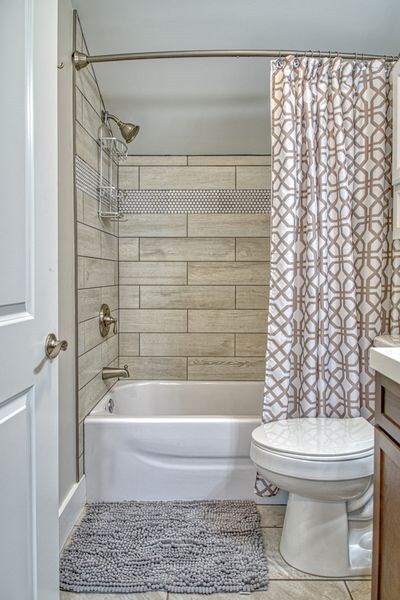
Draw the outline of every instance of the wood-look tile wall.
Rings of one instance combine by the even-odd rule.
[[[269,266],[269,216],[261,214],[141,214],[128,216],[119,226],[120,364],[128,364],[133,379],[261,380],[264,376],[265,340]],[[119,168],[119,183],[123,189],[266,189],[270,187],[270,156],[130,156]]]
[[[98,322],[99,311],[102,303],[107,302],[115,315],[118,311],[118,224],[101,220],[98,216],[98,203],[96,199],[76,188],[77,278],[78,360],[78,396],[80,477],[83,471],[83,420],[112,384],[104,382],[101,377],[102,366],[117,365],[118,359],[118,336],[111,333],[106,339],[100,336]],[[93,71],[90,67],[76,72],[75,101],[75,134],[76,154],[98,172],[98,148],[97,141],[98,129],[101,122],[102,98],[95,79]],[[80,27],[77,20],[77,49],[87,52]]]

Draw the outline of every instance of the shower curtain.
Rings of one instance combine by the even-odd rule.
[[[372,61],[289,57],[273,62],[271,93],[272,113],[272,147],[273,195],[271,213],[271,273],[263,415],[263,422],[294,417],[355,417],[361,415],[372,420],[374,412],[374,375],[368,364],[368,351],[375,336],[385,332],[398,333],[400,298],[400,244],[391,242],[391,132],[390,63],[380,60]],[[258,477],[255,491],[260,495],[275,495],[277,489]]]

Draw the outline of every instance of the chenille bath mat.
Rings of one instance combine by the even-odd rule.
[[[68,546],[64,549],[60,563],[60,575],[61,589],[74,592],[125,593],[156,591],[207,594],[218,592],[247,592],[267,588],[268,574],[260,526],[260,517],[254,501],[196,501],[190,502],[129,502],[88,504],[85,515],[74,533]]]

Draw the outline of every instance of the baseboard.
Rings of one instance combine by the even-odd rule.
[[[80,513],[84,507],[86,500],[86,480],[84,475],[80,480],[80,481],[74,484],[61,506],[59,510],[59,548],[61,549],[65,543]]]

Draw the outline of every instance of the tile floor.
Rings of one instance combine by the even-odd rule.
[[[338,580],[329,580],[305,574],[287,565],[279,554],[279,543],[285,506],[259,506],[266,550],[269,561],[270,582],[268,591],[256,592],[249,594],[213,594],[208,596],[159,592],[135,594],[80,594],[61,592],[61,600],[346,600],[370,600],[370,582],[367,578],[353,579],[344,581]]]

